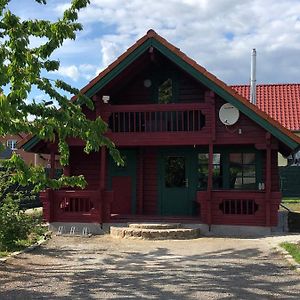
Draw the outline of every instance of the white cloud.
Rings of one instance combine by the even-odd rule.
[[[299,81],[300,72],[295,76],[295,63],[300,68],[300,62],[296,54],[300,49],[300,21],[298,12],[300,11],[300,2],[292,0],[280,1],[268,0],[262,1],[216,0],[212,1],[206,0],[171,0],[163,1],[147,0],[141,1],[137,0],[125,1],[114,1],[92,0],[91,5],[80,14],[80,21],[87,25],[102,22],[115,28],[115,32],[108,35],[99,32],[100,43],[102,58],[102,68],[110,63],[136,40],[147,32],[148,28],[153,28],[160,34],[179,47],[185,52],[219,77],[229,83],[239,83],[248,81],[249,74],[251,49],[256,47],[258,51],[258,79],[265,82],[278,81]],[[281,68],[274,72],[274,66],[278,66],[279,59]]]
[[[65,77],[71,78],[72,80],[77,81],[79,78],[80,74],[77,66],[73,65],[69,65],[71,66],[61,66],[58,71],[55,72]]]
[[[63,76],[71,78],[79,88],[97,72],[105,67],[120,55],[151,28],[155,30],[164,37],[221,79],[228,83],[248,83],[250,71],[250,56],[252,48],[257,48],[258,55],[257,60],[258,82],[300,82],[300,62],[299,58],[300,44],[300,0],[212,0],[104,0],[91,0],[91,4],[80,13],[80,21],[84,26],[84,31],[79,33],[76,41],[65,41],[63,47],[55,52],[54,58],[59,58],[63,66],[59,73]],[[14,5],[23,16],[46,17],[53,20],[62,15],[63,10],[68,7],[70,0],[53,0],[46,6]],[[86,70],[84,65],[89,65],[90,70]],[[24,0],[24,2],[32,3],[32,0]],[[34,44],[40,42],[33,39]],[[34,13],[30,12],[34,6]]]
[[[95,71],[97,68],[97,66],[89,64],[80,64],[79,66],[73,65],[64,66],[60,66],[59,70],[53,73],[69,78],[75,82],[82,78],[86,80],[90,80],[94,77]]]

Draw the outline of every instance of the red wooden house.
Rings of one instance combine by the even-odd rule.
[[[54,191],[48,190],[42,194],[45,219],[50,222],[64,222],[111,223],[131,221],[174,220],[181,222],[215,225],[261,226],[270,228],[276,226],[278,209],[281,198],[279,183],[277,161],[277,152],[288,154],[296,150],[300,144],[300,139],[202,67],[152,30],[146,34],[81,90],[95,101],[96,111],[84,110],[90,118],[100,115],[109,125],[108,137],[113,140],[125,158],[125,167],[119,167],[111,159],[103,147],[100,152],[88,155],[84,154],[82,140],[69,139],[70,153],[70,166],[64,169],[64,174],[75,175],[83,174],[89,185],[83,190],[65,190]],[[31,152],[50,153],[53,160],[57,150],[55,146],[33,137],[23,142],[24,149]],[[228,117],[236,120],[228,122],[226,109],[232,110]]]

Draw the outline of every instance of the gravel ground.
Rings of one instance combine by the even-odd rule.
[[[54,236],[48,243],[33,251],[8,260],[5,264],[0,264],[0,299],[164,299],[300,299],[300,274],[293,270],[281,256],[275,252],[273,247],[282,240],[300,240],[300,235],[288,237],[277,237],[257,239],[203,238],[186,241],[161,241],[121,240],[113,239],[108,236],[102,236],[87,238]]]

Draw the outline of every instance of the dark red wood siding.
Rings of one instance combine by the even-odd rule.
[[[157,174],[158,170],[157,163],[157,153],[156,149],[145,149],[144,154],[144,178],[143,201],[143,210],[145,214],[149,215],[153,215],[158,214],[157,208],[158,194],[158,183]]]
[[[70,175],[73,176],[84,175],[85,178],[88,184],[87,189],[98,189],[100,181],[100,152],[93,152],[88,155],[83,152],[83,147],[72,147],[70,151]]]

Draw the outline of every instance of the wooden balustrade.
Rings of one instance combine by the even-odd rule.
[[[74,190],[61,190],[53,192],[54,208],[54,221],[63,221],[92,222],[101,222],[100,218],[101,214],[101,193],[98,191],[94,191],[86,190],[82,191]]]
[[[207,124],[207,116],[210,111],[210,105],[203,103],[195,103],[190,104],[160,104],[138,105],[116,105],[108,107],[111,114],[108,122],[110,130],[114,133],[137,133],[148,132],[152,133],[159,132],[194,132],[201,131]]]

